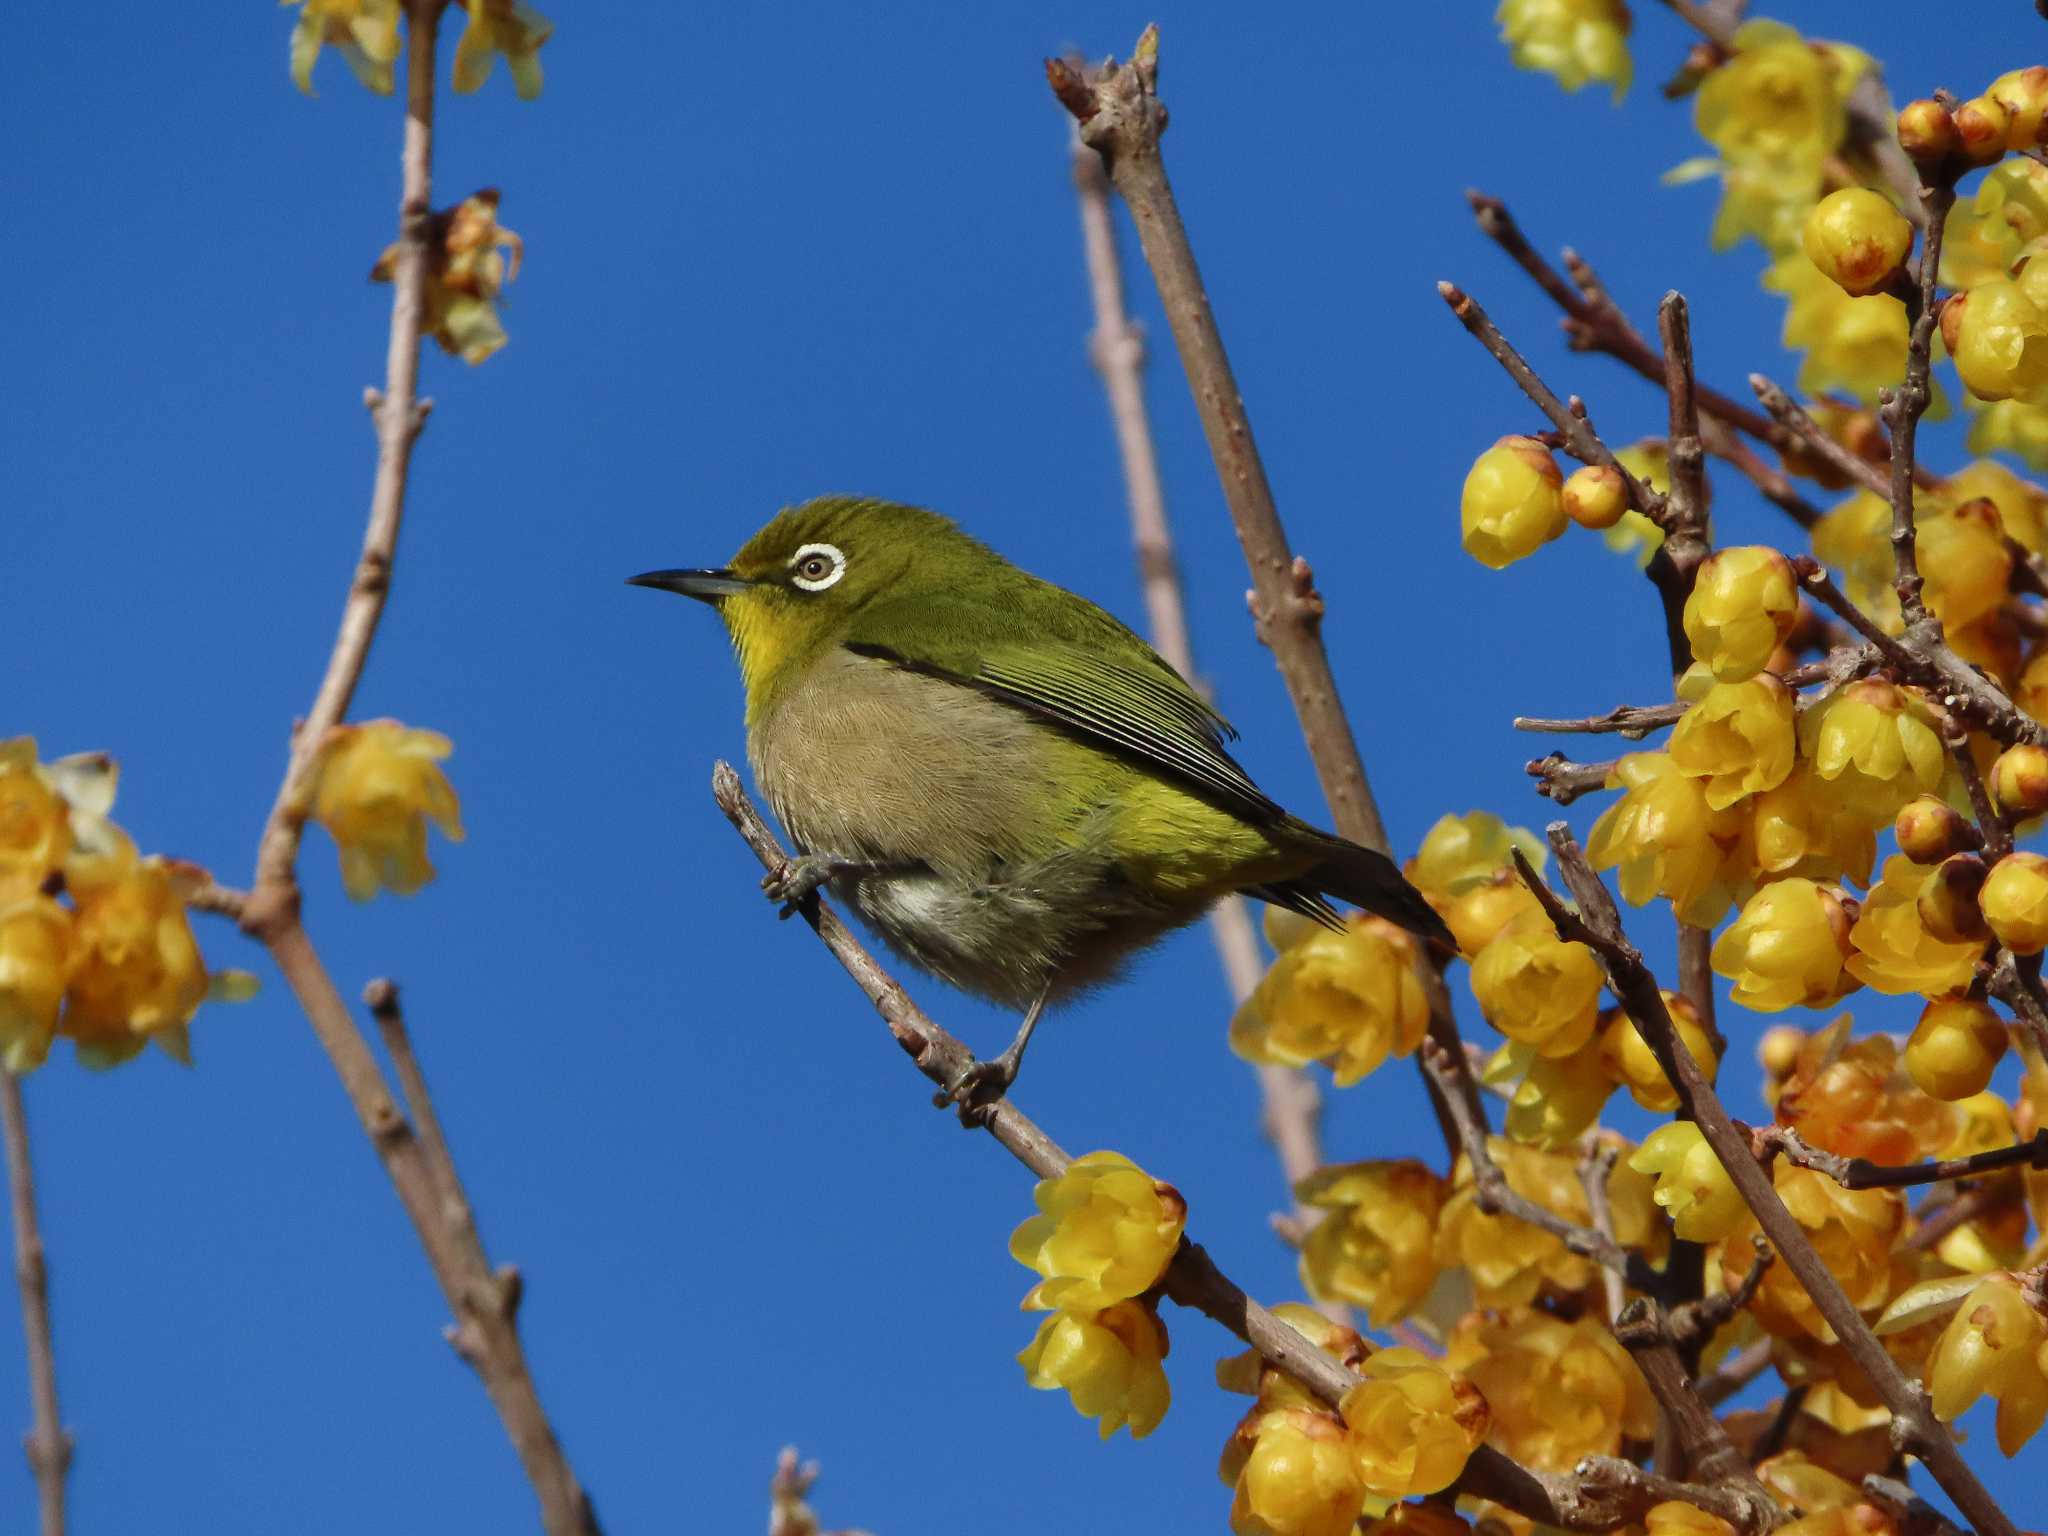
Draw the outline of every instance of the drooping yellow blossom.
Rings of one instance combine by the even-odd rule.
[[[1787,1508],[1806,1512],[1806,1518],[1778,1528],[1782,1532],[1813,1519],[1855,1510],[1860,1506],[1861,1492],[1855,1484],[1797,1451],[1786,1451],[1762,1461],[1756,1468],[1759,1482]],[[1890,1523],[1876,1524],[1858,1521],[1846,1526],[1826,1526],[1829,1536],[1879,1536],[1892,1530]]]
[[[1940,493],[1953,505],[1979,497],[1990,500],[1996,508],[2003,530],[2026,548],[2037,553],[2048,552],[2048,489],[2021,477],[1996,460],[1980,458],[1944,478]]]
[[[2039,404],[2048,384],[2048,320],[2018,283],[2002,278],[1991,278],[1949,301],[1943,308],[1943,333],[1960,377],[1973,395],[1988,402],[2016,398]]]
[[[1779,786],[1793,770],[1796,748],[1794,693],[1773,675],[1764,673],[1739,682],[1717,682],[1680,719],[1667,745],[1672,761],[1680,771],[1703,781],[1706,803],[1711,810],[1721,811],[1752,794]]]
[[[1669,1113],[1680,1101],[1652,1050],[1627,1012],[1619,1008],[1611,1010],[1598,1038],[1602,1061],[1612,1080],[1627,1088],[1638,1105],[1655,1113]],[[1690,1000],[1666,990],[1661,995],[1677,1034],[1710,1083],[1716,1079],[1719,1059],[1711,1033]]]
[[[44,895],[32,894],[11,899],[0,897],[0,1068],[19,1076],[41,1064],[46,1057],[56,1027],[59,1009],[71,973],[74,953],[72,913]]]
[[[1767,884],[1746,902],[1739,917],[1713,942],[1711,968],[1734,982],[1732,998],[1743,1006],[1760,1011],[1776,1011],[1795,1006],[1822,1007],[1839,999],[1858,985],[1854,975],[1844,975],[1852,924],[1839,893],[1795,876]]]
[[[1904,1225],[1907,1211],[1897,1190],[1880,1188],[1848,1190],[1825,1174],[1780,1160],[1773,1167],[1774,1184],[1782,1201],[1854,1305],[1863,1310],[1881,1306],[1890,1295],[1892,1246]],[[1789,1266],[1779,1262],[1766,1271],[1751,1308],[1760,1323],[1772,1334],[1837,1343],[1837,1337]],[[1723,1279],[1732,1288],[1746,1275],[1755,1254],[1747,1235],[1755,1226],[1752,1217],[1722,1242],[1719,1251]]]
[[[73,966],[59,1031],[77,1042],[80,1056],[90,1065],[111,1065],[131,1058],[153,1039],[176,1060],[189,1060],[187,1026],[208,993],[209,978],[190,926],[185,900],[198,878],[198,871],[154,857],[137,861],[119,876],[76,894]]]
[[[475,366],[503,347],[508,340],[494,304],[504,284],[516,278],[524,244],[518,235],[497,223],[498,189],[483,189],[451,208],[434,214],[428,228],[423,328],[448,352]],[[396,244],[386,249],[371,271],[372,281],[393,281],[398,271],[405,247]]]
[[[459,94],[477,91],[489,77],[497,55],[504,54],[519,98],[531,101],[541,93],[543,83],[538,51],[552,33],[552,23],[524,0],[467,0],[467,23],[456,49],[452,85]]]
[[[1461,495],[1462,544],[1466,551],[1488,568],[1501,569],[1561,535],[1567,524],[1561,501],[1562,476],[1549,450],[1532,437],[1510,435],[1499,440],[1476,459],[1465,480]]]
[[[2048,1319],[2029,1305],[2015,1275],[1996,1274],[1985,1277],[1971,1290],[1940,1337],[1929,1363],[1927,1378],[1935,1414],[1946,1421],[1956,1419],[1986,1392],[1998,1399],[1996,1430],[2000,1450],[2010,1458],[2038,1431],[2048,1411]]]
[[[1234,1536],[1350,1536],[1363,1508],[1365,1490],[1349,1431],[1340,1420],[1312,1404],[1272,1409],[1254,1408],[1226,1444],[1219,1472],[1234,1491],[1229,1520]]]
[[[1845,963],[1850,973],[1879,992],[1936,994],[1956,990],[1968,985],[1982,945],[1972,942],[1944,943],[1927,930],[1917,901],[1926,874],[1901,854],[1886,860],[1879,883],[1872,887],[1849,934],[1854,951]]]
[[[1749,817],[1747,846],[1760,880],[1793,875],[1829,882],[1848,878],[1867,885],[1875,858],[1875,831],[1864,819],[1843,816],[1830,786],[1818,780],[1808,763],[1796,762],[1792,771],[1780,785],[1759,793],[1737,808]]]
[[[435,875],[426,853],[426,823],[430,818],[451,842],[463,839],[459,801],[438,764],[454,750],[448,738],[435,732],[408,728],[396,721],[384,720],[335,727],[323,746],[309,814],[331,833],[339,850],[344,887],[354,900],[367,900],[383,887],[402,895],[414,894]]]
[[[1681,921],[1709,928],[1718,923],[1749,873],[1743,853],[1744,819],[1737,808],[1717,811],[1706,803],[1704,783],[1681,772],[1666,752],[1643,752],[1626,755],[1616,765],[1614,779],[1628,791],[1599,817],[1591,831],[1586,852],[1596,870],[1618,869],[1622,894],[1630,903],[1640,906],[1661,895],[1671,900]]]
[[[1630,1168],[1655,1177],[1654,1200],[1670,1214],[1677,1236],[1694,1242],[1713,1242],[1725,1237],[1742,1225],[1748,1213],[1746,1203],[1696,1123],[1675,1120],[1653,1131],[1629,1159]]]
[[[0,902],[36,893],[50,876],[63,868],[72,845],[70,813],[64,799],[39,771],[35,740],[26,737],[0,741]]]
[[[314,95],[310,76],[323,46],[334,45],[363,87],[388,96],[394,89],[394,64],[400,52],[399,23],[401,12],[400,0],[303,0],[290,45],[290,73],[300,91]]]
[[[1842,138],[1846,124],[1843,101],[1856,73],[1853,50],[1816,48],[1789,26],[1770,20],[1752,20],[1735,32],[1731,57],[1705,77],[1695,98],[1695,129],[1729,160],[1817,159],[1831,152]]]
[[[1799,721],[1798,748],[1818,777],[1831,785],[1845,808],[1876,826],[1891,821],[1900,807],[1919,794],[1937,792],[1947,769],[1947,753],[1928,707],[1917,694],[1875,677],[1849,683],[1808,709]]]
[[[1505,871],[1448,899],[1437,898],[1432,901],[1451,929],[1462,955],[1471,959],[1484,950],[1502,930],[1518,919],[1543,913],[1540,904],[1518,873]]]
[[[1948,630],[1960,630],[1988,618],[2006,600],[2013,564],[1998,509],[1991,499],[1979,496],[1953,505],[1949,510],[1918,518],[1917,543],[1919,569],[1925,581],[1924,600]]]
[[[1452,1190],[1437,1227],[1435,1256],[1440,1268],[1468,1270],[1479,1305],[1487,1307],[1532,1302],[1547,1283],[1563,1291],[1577,1290],[1595,1278],[1589,1261],[1569,1252],[1560,1238],[1506,1214],[1489,1214],[1480,1207],[1470,1163],[1461,1157],[1454,1170]],[[1576,1174],[1576,1159],[1497,1137],[1489,1139],[1489,1152],[1514,1192],[1570,1220],[1589,1220],[1583,1187]]]
[[[1409,1055],[1419,1044],[1428,1024],[1428,1004],[1416,966],[1417,944],[1406,932],[1379,918],[1352,918],[1341,934],[1319,927],[1285,949],[1231,1021],[1229,1041],[1232,1051],[1251,1061],[1303,1067],[1313,1061],[1330,1062],[1337,1086],[1354,1085],[1391,1056]]]
[[[1742,681],[1759,672],[1796,622],[1799,603],[1797,582],[1789,562],[1781,552],[1764,546],[1740,546],[1719,551],[1702,563],[1683,611],[1683,625],[1695,658],[1711,667],[1715,677],[1725,682]]]
[[[1128,1428],[1134,1440],[1144,1438],[1161,1422],[1170,1402],[1170,1389],[1161,1362],[1168,1349],[1167,1331],[1152,1307],[1127,1299],[1092,1312],[1055,1311],[1041,1323],[1032,1341],[1017,1357],[1031,1386],[1040,1390],[1066,1389],[1078,1413],[1100,1420],[1100,1436],[1107,1440],[1118,1428]]]
[[[1633,73],[1627,42],[1631,18],[1624,0],[1501,0],[1495,16],[1515,67],[1550,74],[1566,92],[1575,92],[1591,82],[1611,83],[1616,103],[1624,97]]]
[[[1962,998],[1936,999],[1924,1009],[1903,1052],[1903,1065],[1917,1086],[1934,1097],[1947,1101],[1964,1101],[1984,1091],[2009,1044],[2005,1022],[1986,1003]]]
[[[1363,1363],[1360,1373],[1365,1379],[1345,1394],[1339,1411],[1350,1432],[1362,1481],[1369,1492],[1391,1500],[1434,1492],[1454,1482],[1485,1435],[1489,1419],[1488,1405],[1481,1392],[1439,1362],[1405,1346],[1378,1350]]]
[[[1948,288],[1965,292],[1988,280],[2005,278],[2048,231],[2048,168],[2026,157],[2006,158],[1985,174],[1971,197],[1958,201],[1947,218],[1940,255],[1940,282]]]
[[[1981,402],[1965,399],[1972,412],[1966,447],[1973,453],[2010,452],[2038,472],[2048,472],[2048,405],[2016,400]]]
[[[1026,1298],[1026,1307],[1093,1311],[1141,1294],[1157,1282],[1178,1247],[1186,1216],[1186,1203],[1172,1186],[1156,1181],[1120,1153],[1099,1150],[1075,1159],[1061,1177],[1040,1181],[1033,1194],[1040,1213],[1020,1224],[1010,1239],[1011,1256],[1044,1277]]]
[[[1897,1164],[1936,1154],[1953,1139],[1959,1119],[1955,1108],[1926,1094],[1901,1070],[1897,1046],[1889,1036],[1875,1033],[1856,1039],[1851,1016],[1845,1014],[1798,1045],[1789,1069],[1765,1089],[1778,1123],[1796,1129],[1806,1141],[1824,1150],[1887,1164]]]
[[[1445,1195],[1445,1182],[1418,1160],[1404,1159],[1325,1166],[1296,1185],[1296,1198],[1305,1205],[1327,1212],[1303,1240],[1300,1264],[1302,1283],[1313,1297],[1364,1307],[1372,1327],[1385,1328],[1402,1318],[1427,1295],[1438,1273],[1433,1238]]]
[[[2048,947],[2048,857],[2020,850],[2006,855],[1993,865],[1980,893],[1980,907],[1985,920],[2002,945],[2017,954],[2032,955]]]
[[[1912,248],[1913,226],[1882,193],[1863,187],[1838,188],[1820,200],[1809,215],[1803,229],[1803,248],[1815,267],[1851,296],[1863,297],[1884,288]]]
[[[1903,303],[1887,293],[1853,298],[1817,269],[1803,251],[1795,250],[1777,260],[1763,275],[1762,285],[1788,299],[1781,340],[1787,348],[1805,353],[1797,378],[1800,391],[1815,395],[1835,389],[1865,404],[1875,403],[1878,389],[1897,385],[1904,378],[1909,328]]]
[[[1510,1039],[1494,1054],[1481,1073],[1481,1081],[1489,1087],[1506,1090],[1509,1096],[1503,1124],[1508,1137],[1518,1142],[1551,1150],[1573,1143],[1596,1122],[1615,1085],[1596,1040],[1563,1057],[1544,1056],[1533,1047]]]
[[[1468,1376],[1493,1411],[1489,1442],[1515,1460],[1540,1471],[1565,1472],[1586,1456],[1616,1454],[1624,1436],[1641,1437],[1655,1429],[1655,1409],[1640,1371],[1603,1323],[1588,1315],[1571,1324],[1524,1306],[1500,1312],[1474,1312],[1461,1322],[1448,1341],[1445,1365]]]
[[[1491,813],[1478,809],[1462,816],[1444,815],[1426,833],[1416,855],[1404,865],[1403,874],[1428,897],[1450,898],[1489,881],[1502,870],[1511,868],[1513,851],[1518,849],[1540,873],[1547,851],[1541,839],[1524,827],[1510,826]]]
[[[1524,917],[1507,926],[1472,963],[1471,984],[1482,1013],[1498,1032],[1550,1056],[1567,1056],[1587,1043],[1596,1022],[1604,974],[1597,958],[1586,945],[1560,939],[1547,917]]]

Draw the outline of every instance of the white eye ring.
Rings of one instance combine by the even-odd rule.
[[[800,589],[813,592],[821,591],[834,585],[844,574],[847,562],[844,554],[838,547],[825,543],[812,543],[800,547],[790,559],[791,580]],[[831,562],[829,573],[816,577],[808,577],[796,573],[802,565],[819,556]]]

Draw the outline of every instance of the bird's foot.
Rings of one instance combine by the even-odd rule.
[[[1020,1066],[1021,1052],[1006,1050],[996,1058],[972,1061],[944,1091],[934,1096],[933,1103],[938,1108],[955,1107],[964,1128],[980,1129],[1016,1079]]]
[[[762,878],[761,887],[765,896],[781,904],[780,917],[786,919],[796,913],[823,886],[842,875],[864,870],[869,867],[861,862],[824,854],[808,853],[783,861]]]

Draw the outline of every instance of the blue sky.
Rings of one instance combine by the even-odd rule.
[[[972,1518],[985,1532],[1222,1526],[1214,1460],[1239,1407],[1209,1383],[1229,1339],[1205,1319],[1169,1313],[1176,1407],[1150,1441],[1103,1445],[1061,1397],[1027,1391],[1012,1357],[1031,1335],[1006,1234],[1031,1208],[1028,1176],[942,1115],[822,949],[758,900],[755,867],[707,798],[711,761],[743,754],[737,682],[711,615],[619,584],[646,567],[718,563],[781,504],[834,490],[942,508],[1025,566],[1138,617],[1114,446],[1082,343],[1088,320],[1062,119],[1038,71],[1048,51],[1124,52],[1146,20],[1163,23],[1169,163],[1284,514],[1329,599],[1328,637],[1391,830],[1406,849],[1439,814],[1483,805],[1540,826],[1509,719],[1662,696],[1663,648],[1649,584],[1582,535],[1493,574],[1457,549],[1456,491],[1474,453],[1535,415],[1443,312],[1430,283],[1455,278],[1619,441],[1662,428],[1662,402],[1613,364],[1564,354],[1547,306],[1470,225],[1463,187],[1504,195],[1540,245],[1581,248],[1640,320],[1673,285],[1691,296],[1703,374],[1730,387],[1757,366],[1790,377],[1754,251],[1709,256],[1710,187],[1660,188],[1657,173],[1696,151],[1687,113],[1656,97],[1687,41],[1661,6],[1638,7],[1638,86],[1623,111],[1509,69],[1481,6],[1314,6],[1281,23],[1222,3],[560,8],[543,99],[443,99],[436,202],[495,184],[529,259],[503,310],[512,345],[478,370],[436,354],[393,601],[357,709],[447,731],[470,835],[416,900],[349,904],[321,833],[305,855],[307,922],[345,993],[395,976],[493,1254],[527,1270],[526,1338],[545,1401],[612,1531],[746,1528],[784,1441],[824,1461],[823,1515],[893,1536]],[[9,659],[0,730],[121,758],[120,817],[142,842],[245,883],[294,717],[309,701],[360,536],[374,453],[360,391],[381,376],[389,292],[363,280],[394,225],[399,114],[327,58],[309,101],[285,77],[289,14],[264,4],[147,10],[131,1],[46,14],[5,95],[0,402],[0,643]],[[530,1495],[480,1390],[438,1337],[444,1310],[395,1200],[308,1029],[258,951],[217,924],[201,933],[212,962],[265,973],[262,999],[200,1016],[192,1072],[157,1057],[95,1077],[61,1054],[27,1086],[47,1224],[78,1530],[509,1531],[533,1525]],[[1193,1230],[1254,1294],[1293,1296],[1293,1262],[1265,1226],[1284,1195],[1200,928],[1043,1030],[1019,1098],[1073,1152],[1114,1145],[1186,1192]],[[1161,343],[1150,395],[1203,664],[1264,787],[1307,815],[1321,808],[1285,695],[1243,616],[1241,559],[1147,280],[1130,260],[1132,301]],[[2040,51],[2041,24],[2019,3],[1936,28],[1916,9],[1827,2],[1781,14],[1879,53],[1900,96],[1978,85]],[[1439,1152],[1415,1075],[1401,1064],[1333,1099],[1332,1156]],[[926,982],[921,1000],[983,1050],[1006,1040],[1009,1020]],[[1780,538],[1777,514],[1726,483],[1715,507],[1723,539]],[[17,1331],[0,1326],[0,1429],[27,1416]],[[1757,1020],[1731,1013],[1731,1085],[1745,1084]],[[0,1511],[28,1509],[26,1466],[0,1453]],[[1970,1455],[2016,1495],[1984,1424]]]

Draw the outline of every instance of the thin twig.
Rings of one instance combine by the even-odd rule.
[[[1591,1226],[1606,1242],[1616,1243],[1611,1199],[1610,1182],[1621,1148],[1612,1141],[1594,1141],[1589,1143],[1579,1162],[1577,1172],[1586,1197]],[[1625,1284],[1621,1269],[1602,1264],[1601,1273],[1606,1314],[1610,1327],[1618,1318],[1625,1303]]]
[[[32,1410],[32,1428],[26,1439],[27,1457],[37,1483],[41,1536],[64,1536],[66,1478],[73,1454],[73,1438],[62,1426],[57,1393],[46,1256],[37,1214],[33,1174],[21,1084],[16,1076],[0,1069],[0,1140],[4,1140],[10,1191],[16,1272],[24,1328]]]
[[[1583,764],[1571,761],[1558,752],[1525,763],[1525,771],[1537,781],[1536,792],[1563,807],[1585,794],[1604,789],[1618,764],[1618,759]]]
[[[1851,451],[1825,431],[1789,393],[1760,372],[1749,375],[1750,385],[1770,414],[1795,437],[1801,448],[1865,490],[1888,500],[1890,496],[1890,476],[1886,469]]]
[[[1902,1165],[1879,1164],[1863,1157],[1847,1157],[1810,1146],[1792,1127],[1773,1125],[1758,1128],[1751,1133],[1752,1146],[1761,1159],[1780,1154],[1798,1166],[1822,1172],[1847,1189],[1905,1187],[1973,1177],[2017,1167],[2048,1170],[2048,1130],[2042,1130],[2023,1143],[1964,1156]]]
[[[1772,1346],[1768,1339],[1746,1347],[1729,1356],[1713,1372],[1695,1382],[1695,1389],[1703,1402],[1713,1406],[1736,1394],[1772,1366]]]
[[[396,983],[380,978],[367,985],[362,999],[378,1025],[427,1164],[435,1178],[446,1221],[465,1245],[473,1248],[477,1262],[488,1267],[473,1214],[406,1027]]]
[[[1578,717],[1515,717],[1511,723],[1516,730],[1550,734],[1617,734],[1629,740],[1641,739],[1651,732],[1677,722],[1693,705],[1685,699],[1652,705],[1620,704],[1598,715]],[[1776,674],[1787,687],[1797,690],[1822,682],[1837,684],[1868,670],[1874,659],[1866,646],[1837,647],[1822,659],[1801,664]]]
[[[1710,1408],[1700,1399],[1672,1341],[1662,1309],[1649,1297],[1632,1301],[1617,1320],[1613,1333],[1637,1364],[1672,1431],[1667,1447],[1673,1462],[1683,1462],[1684,1468],[1659,1462],[1659,1470],[1671,1476],[1693,1475],[1703,1482],[1723,1488],[1741,1500],[1747,1516],[1734,1522],[1740,1531],[1767,1532],[1780,1521],[1781,1513]]]
[[[1941,178],[1929,185],[1916,186],[1916,201],[1923,210],[1920,257],[1916,281],[1905,298],[1910,325],[1907,364],[1903,383],[1886,397],[1880,412],[1890,438],[1890,474],[1888,495],[1892,508],[1891,538],[1896,564],[1896,587],[1906,628],[1912,634],[1925,630],[1933,644],[1941,643],[1940,622],[1923,606],[1923,581],[1917,562],[1914,500],[1917,426],[1931,400],[1930,378],[1932,341],[1938,322],[1936,305],[1939,259],[1946,216],[1955,199],[1953,179]]]

